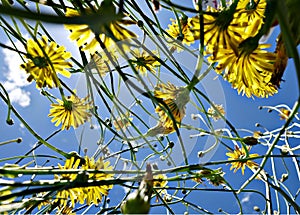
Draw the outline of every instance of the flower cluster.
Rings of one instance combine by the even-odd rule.
[[[204,42],[206,49],[205,53],[208,57],[208,61],[212,63],[216,63],[216,72],[221,75],[232,84],[233,88],[237,89],[239,93],[245,94],[248,97],[256,96],[259,97],[267,97],[277,92],[278,84],[273,83],[275,69],[274,65],[276,61],[276,54],[265,50],[271,46],[267,44],[259,44],[260,32],[264,23],[266,4],[266,0],[256,0],[252,1],[244,0],[240,0],[226,8],[221,7],[217,9],[212,7],[208,7],[203,17],[204,28],[203,32]],[[199,39],[201,34],[200,27],[200,16],[191,17],[190,27],[195,37]]]

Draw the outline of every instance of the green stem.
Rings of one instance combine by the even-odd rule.
[[[72,156],[55,147],[47,142],[34,131],[27,123],[17,111],[13,106],[10,106],[10,108],[12,111],[21,122],[34,137],[38,139],[37,140],[43,144],[47,147],[60,154],[66,158],[70,158]],[[10,104],[8,99],[0,92],[0,96],[8,105]]]
[[[77,24],[75,25],[84,24],[89,24],[93,25],[97,21],[97,25],[101,26],[116,20],[120,18],[121,17],[115,16],[110,16],[110,14],[104,13],[106,12],[100,14],[98,13],[94,13],[89,15],[85,15],[70,17],[65,17],[39,13],[25,11],[25,10],[0,5],[0,14],[10,15],[11,16],[28,19],[45,22],[59,24]]]
[[[242,191],[249,183],[257,177],[266,164],[275,146],[279,140],[281,136],[285,131],[285,130],[288,126],[292,120],[294,116],[297,112],[300,106],[299,100],[300,102],[300,96],[297,101],[295,103],[294,107],[290,116],[287,120],[283,127],[282,127],[280,131],[276,136],[263,159],[258,170],[241,186],[238,192],[238,193]]]

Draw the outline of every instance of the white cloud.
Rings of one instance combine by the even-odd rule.
[[[241,201],[241,203],[246,203],[250,201],[251,193],[246,193],[248,194],[245,194]]]
[[[20,88],[14,88],[13,90],[9,92],[10,99],[12,103],[13,103],[13,102],[18,104],[23,107],[26,107],[30,105],[30,92],[23,90]]]
[[[26,86],[30,84],[27,80],[27,76],[26,72],[21,70],[20,66],[23,62],[21,58],[18,53],[7,49],[3,49],[2,51],[4,56],[4,62],[7,66],[7,70],[4,75],[6,79],[3,84],[9,95],[12,103],[16,103],[23,107],[26,107],[30,105],[30,92],[27,91],[23,89]],[[18,41],[16,43],[15,41],[15,46],[21,51],[25,52],[26,51],[22,43]],[[9,41],[6,45],[13,47],[12,46],[12,45]]]

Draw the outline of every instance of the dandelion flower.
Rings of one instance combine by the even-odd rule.
[[[241,26],[245,26],[245,32],[250,36],[254,36],[257,34],[261,27],[264,22],[262,21],[265,17],[264,15],[267,4],[266,0],[256,0],[252,1],[246,0],[242,0],[238,2],[237,6],[237,10],[235,14],[234,13],[235,19],[239,20]]]
[[[35,79],[37,88],[41,88],[47,86],[50,88],[59,86],[59,80],[57,76],[57,72],[64,76],[69,78],[71,75],[71,73],[65,69],[73,67],[71,63],[67,61],[71,56],[70,52],[65,52],[65,47],[57,45],[54,41],[48,42],[48,38],[46,36],[42,36],[42,39],[38,39],[36,43],[32,38],[27,41],[27,53],[26,58],[27,56],[27,63],[21,64],[21,68],[25,70],[29,74],[28,81],[30,82]]]
[[[243,175],[244,175],[244,171],[246,166],[251,169],[256,169],[254,168],[258,167],[258,164],[251,160],[247,160],[243,161],[238,159],[244,159],[248,157],[246,157],[246,153],[244,148],[240,148],[236,146],[234,151],[226,153],[226,154],[229,158],[228,159],[229,161],[233,160],[237,160],[238,161],[231,162],[231,166],[230,170],[235,169],[234,172],[235,172],[239,169],[241,169]],[[249,154],[249,156],[248,158],[252,158],[260,156],[257,154]],[[250,147],[247,147],[248,151],[250,150]]]
[[[61,207],[65,207],[69,199],[71,200],[71,206],[74,207],[75,203],[79,202],[80,204],[84,204],[85,200],[88,205],[92,203],[98,205],[102,198],[102,195],[107,195],[109,189],[111,189],[113,185],[102,185],[98,186],[94,186],[80,187],[63,190],[58,191],[56,197],[56,201],[60,202]],[[89,158],[86,156],[84,160],[78,157],[72,157],[66,160],[65,166],[58,165],[59,169],[64,170],[75,170],[79,169],[84,170],[112,170],[112,166],[109,166],[109,162],[103,162],[102,157],[95,162],[93,158]],[[91,181],[98,181],[112,178],[114,174],[98,173],[89,173],[87,178],[84,177],[80,178],[80,182],[85,182],[81,180],[86,180],[87,183]],[[60,180],[69,180],[71,184],[73,181],[77,179],[78,174],[62,174],[60,175],[55,175],[55,179]]]
[[[72,95],[67,98],[62,99],[64,100],[57,99],[58,103],[54,104],[51,104],[50,114],[48,116],[54,118],[50,121],[55,123],[56,121],[55,126],[62,124],[62,130],[66,129],[67,131],[72,125],[75,129],[76,128],[80,125],[85,123],[91,116],[92,115],[88,112],[91,108],[91,102],[88,102],[88,96],[82,99],[78,98],[77,96],[72,94]]]
[[[218,52],[218,48],[232,48],[237,47],[239,43],[243,41],[243,39],[247,37],[245,33],[244,27],[240,25],[238,20],[234,19],[234,17],[230,10],[226,9],[217,9],[208,6],[206,11],[211,13],[207,14],[209,13],[203,15],[204,29],[204,44],[207,45],[207,49],[210,49],[216,55]],[[200,39],[200,16],[196,16],[191,18],[190,24],[190,28],[193,33],[195,38]]]
[[[185,115],[186,104],[188,103],[190,98],[189,95],[189,90],[185,87],[178,87],[169,82],[167,84],[161,83],[156,86],[154,91],[154,95],[157,99],[161,99],[164,103],[170,110],[170,114],[166,107],[162,104],[160,104],[156,107],[155,111],[159,116],[159,121],[156,126],[149,129],[147,133],[148,136],[155,136],[159,134],[167,134],[171,133],[175,131],[175,126],[171,115],[171,113],[178,127],[180,127],[181,122]]]
[[[56,200],[54,201],[59,201],[61,206],[64,207],[66,206],[69,199],[71,200],[71,204],[73,208],[75,204],[78,200],[78,196],[83,195],[83,193],[81,189],[79,188],[70,188],[72,189],[59,190],[56,195]],[[79,165],[80,165],[81,159],[73,156],[69,159],[67,159],[64,166],[60,166],[62,165],[58,164],[59,169],[62,170],[78,169]],[[77,174],[63,174],[59,175],[56,175],[54,176],[56,180],[66,180],[70,181],[70,182],[75,180],[77,176]]]
[[[160,64],[154,56],[154,55],[158,55],[156,51],[152,51],[151,54],[147,52],[144,50],[140,51],[139,49],[134,49],[132,52],[132,54],[136,60],[132,60],[132,62],[135,66],[136,70],[141,72],[141,73],[144,77],[147,73],[147,71],[149,71],[153,73],[156,73],[155,68],[159,66],[160,66]]]
[[[178,87],[168,82],[167,84],[163,84],[163,83],[158,84],[154,91],[154,96],[159,99],[161,99],[170,110],[170,114],[168,111],[165,107],[161,104],[156,107],[155,112],[158,113],[158,114],[160,118],[159,122],[157,126],[165,129],[164,133],[164,135],[167,130],[170,133],[175,131],[175,127],[171,116],[170,115],[171,113],[174,118],[177,125],[179,127],[181,122],[185,115],[186,104],[188,103],[190,98],[189,95],[189,90],[185,87]]]
[[[277,92],[277,87],[273,84],[271,82],[272,75],[274,71],[274,64],[276,57],[276,55],[263,49],[270,47],[270,45],[266,44],[258,44],[254,50],[252,46],[250,50],[246,43],[242,43],[238,48],[238,50],[219,48],[217,57],[212,55],[207,59],[211,62],[217,62],[218,64],[215,69],[217,73],[222,74],[223,72],[223,77],[231,83],[234,88],[238,90],[238,93],[246,94],[247,97],[254,95],[258,97],[267,97]]]
[[[91,186],[83,188],[82,188],[85,194],[85,197],[81,196],[79,199],[80,203],[83,204],[85,200],[88,205],[92,203],[96,205],[102,200],[102,195],[108,195],[108,189],[112,189],[113,185],[102,185],[98,186]],[[85,159],[85,163],[83,164],[81,169],[86,170],[90,169],[99,170],[103,170],[103,171],[107,170],[111,170],[114,168],[110,165],[109,161],[104,162],[102,158],[100,158],[96,161],[92,158],[90,158],[86,156]],[[89,173],[88,176],[88,180],[99,181],[113,178],[113,174],[99,173]]]
[[[171,21],[172,23],[168,25],[168,29],[166,29],[166,31],[169,35],[175,39],[180,41],[183,44],[185,44],[189,46],[193,43],[194,43],[195,39],[193,34],[189,27],[189,24],[190,18],[184,17],[180,19],[180,24],[179,26],[178,22],[173,19],[171,19]],[[177,47],[177,51],[181,51],[182,49],[176,45],[174,46]],[[174,43],[171,44],[174,45]]]
[[[291,111],[285,108],[280,108],[280,112],[279,117],[280,115],[280,120],[284,120],[288,119],[289,115],[290,117]]]
[[[71,31],[70,38],[72,40],[76,40],[78,46],[82,48],[83,51],[89,51],[92,55],[97,51],[101,50],[100,45],[95,37],[95,33],[99,33],[99,38],[107,49],[115,44],[114,39],[118,41],[122,41],[127,40],[131,38],[135,38],[136,36],[134,33],[124,27],[125,26],[135,24],[133,20],[124,19],[124,15],[122,18],[116,18],[116,20],[110,22],[105,25],[102,24],[98,26],[90,26],[86,24],[78,25],[65,25],[65,29],[66,28]],[[100,7],[99,11],[95,11],[101,14],[105,8],[111,11],[111,17],[119,17],[114,6],[112,4],[111,6],[103,8]],[[68,8],[66,12],[66,16],[70,17],[82,15],[77,11],[73,9]],[[91,14],[94,12],[90,9],[86,9],[84,13]]]
[[[220,114],[212,107],[209,108],[207,112],[209,115],[210,116],[216,121],[222,118],[220,117],[225,115],[225,111],[223,106],[222,104],[220,105],[214,104],[215,108],[220,112]]]
[[[164,174],[157,174],[159,175],[154,175],[153,178],[154,179],[153,182],[153,187],[156,188],[164,188],[166,187],[168,182],[167,180],[167,176]],[[158,189],[157,191],[158,193],[162,193],[165,194],[167,192],[166,189]]]
[[[95,54],[92,56],[92,60],[90,66],[91,64],[92,69],[95,69],[98,74],[102,77],[105,77],[106,75],[110,70],[109,66],[109,62],[107,61],[103,58],[97,54]]]

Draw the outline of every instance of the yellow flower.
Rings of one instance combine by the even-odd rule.
[[[75,203],[79,202],[80,204],[84,204],[85,200],[88,205],[92,203],[97,205],[102,199],[102,195],[107,195],[109,190],[114,186],[112,185],[102,185],[98,186],[94,186],[73,188],[65,190],[61,190],[57,192],[56,199],[55,201],[59,201],[61,206],[61,207],[65,207],[69,199],[71,200],[71,206],[74,207]],[[109,161],[103,162],[102,157],[95,162],[93,158],[89,158],[86,156],[84,160],[78,157],[72,157],[66,160],[65,166],[58,165],[59,169],[64,170],[75,170],[79,169],[83,170],[112,170],[112,166],[109,166]],[[86,180],[86,182],[99,181],[112,178],[114,174],[98,173],[89,173],[87,178],[84,177],[80,178],[80,182],[85,182],[81,180]],[[55,179],[60,180],[69,180],[71,184],[74,180],[78,180],[77,178],[78,174],[63,174],[59,175],[55,175]]]
[[[133,119],[128,112],[125,114],[117,117],[117,119],[113,121],[113,124],[117,131],[120,131],[121,129],[125,130],[127,127],[131,126],[131,123],[130,123]]]
[[[153,178],[154,179],[153,182],[153,187],[156,188],[165,188],[168,182],[167,180],[167,176],[164,174],[157,174],[159,175],[154,175]],[[162,193],[165,194],[167,192],[166,189],[158,189],[157,191],[158,193]]]
[[[238,159],[244,159],[248,157],[246,157],[246,153],[244,148],[240,148],[236,146],[234,151],[226,153],[226,154],[229,158],[228,159],[229,161],[234,160],[240,160],[238,161],[231,162],[231,166],[232,165],[230,169],[231,170],[235,168],[234,172],[235,172],[239,169],[241,169],[243,175],[244,175],[244,171],[246,166],[251,169],[258,167],[258,164],[251,160],[247,160],[243,161]],[[249,156],[248,158],[252,158],[260,156],[257,154],[249,154]],[[250,147],[247,147],[248,151],[250,150]]]
[[[60,206],[56,213],[56,215],[62,214],[65,215],[77,215],[75,214],[77,213],[73,212],[73,208],[68,206],[65,206],[61,208]]]
[[[52,122],[56,122],[55,127],[62,123],[62,130],[66,129],[67,131],[72,125],[75,129],[76,128],[80,125],[85,123],[91,116],[92,115],[88,112],[91,108],[91,102],[88,102],[88,96],[82,99],[78,98],[77,96],[72,94],[72,95],[67,98],[62,99],[64,100],[57,99],[58,104],[51,104],[51,107],[50,112],[48,116],[54,118],[50,121]]]
[[[239,20],[241,26],[245,26],[245,32],[250,36],[255,36],[258,32],[263,24],[263,20],[265,17],[264,15],[267,4],[266,0],[256,0],[252,1],[246,0],[241,0],[237,5],[237,10],[235,14],[235,19]],[[253,4],[250,3],[253,2]]]
[[[80,204],[84,204],[85,200],[88,205],[92,203],[96,205],[102,200],[102,195],[108,195],[108,189],[112,189],[113,185],[103,185],[99,186],[91,186],[83,188],[82,189],[85,195],[83,197],[83,195],[79,197]],[[114,168],[110,165],[109,161],[104,162],[102,158],[99,159],[95,162],[94,158],[88,158],[86,155],[85,159],[85,163],[83,164],[81,169],[86,170],[90,169],[99,170],[111,170]],[[113,178],[113,174],[99,173],[89,173],[88,176],[88,180],[99,181]]]
[[[212,55],[207,59],[211,62],[217,62],[218,64],[215,69],[217,73],[222,74],[223,71],[223,77],[231,83],[234,88],[238,90],[238,93],[246,94],[247,97],[254,95],[258,97],[267,97],[277,92],[277,87],[273,84],[271,82],[272,75],[274,70],[274,63],[276,58],[275,54],[262,49],[270,47],[270,45],[266,44],[259,44],[255,49],[251,48],[249,50],[246,43],[242,43],[238,48],[238,50],[219,48],[217,57],[215,57]]]
[[[71,200],[71,204],[73,208],[75,204],[78,200],[78,196],[82,195],[82,190],[81,192],[80,188],[70,188],[72,189],[60,190],[58,191],[56,195],[56,200],[54,201],[59,201],[61,206],[64,207],[66,206],[69,199]],[[62,170],[78,169],[79,165],[80,165],[81,159],[73,156],[69,159],[67,159],[64,166],[60,166],[62,165],[58,164],[59,169]],[[77,174],[62,174],[60,175],[56,175],[54,176],[56,180],[67,180],[71,182],[75,180],[77,176]]]
[[[115,44],[114,39],[118,41],[123,41],[131,38],[135,38],[136,36],[135,34],[124,27],[124,26],[129,25],[135,24],[135,22],[127,19],[123,19],[124,15],[122,18],[116,18],[116,20],[110,22],[105,25],[102,24],[98,26],[96,24],[92,26],[86,25],[85,24],[81,25],[65,25],[65,29],[66,28],[71,31],[70,38],[72,40],[76,40],[78,47],[83,46],[82,51],[88,51],[92,54],[101,49],[100,45],[95,37],[95,33],[99,33],[99,38],[104,44],[106,48],[108,48]],[[96,13],[103,13],[103,10],[110,10],[112,17],[119,17],[119,14],[116,13],[116,9],[112,4],[111,6],[99,9]],[[66,12],[66,16],[70,17],[82,15],[77,11],[73,9],[68,8]],[[85,11],[87,14],[91,14],[94,12],[90,9],[86,9]]]
[[[156,66],[157,68],[160,64],[154,56],[154,55],[158,55],[156,51],[152,51],[151,54],[150,54],[144,50],[140,51],[139,49],[134,49],[133,51],[132,49],[132,54],[136,60],[132,60],[132,63],[137,66],[135,66],[136,70],[141,72],[141,73],[144,77],[147,73],[147,71],[151,71],[152,73],[156,73],[155,68]]]
[[[220,119],[221,119],[221,115],[223,116],[225,115],[225,111],[223,106],[222,104],[220,105],[214,104],[214,105],[216,108],[220,113],[220,114],[212,107],[209,108],[207,112],[209,116],[213,118],[216,121]]]
[[[239,24],[238,20],[234,18],[230,11],[226,9],[222,9],[218,10],[212,7],[208,6],[206,11],[211,13],[207,14],[209,13],[203,15],[204,23],[204,45],[207,45],[207,49],[213,52],[215,56],[218,52],[218,48],[224,48],[237,47],[239,43],[243,41],[248,35],[245,34],[245,28]],[[200,16],[196,16],[191,18],[190,24],[190,28],[193,33],[195,38],[200,39]]]
[[[168,29],[166,29],[166,32],[175,39],[178,40],[184,44],[188,45],[189,47],[193,42],[194,44],[195,39],[194,36],[189,27],[190,18],[184,17],[180,19],[180,27],[178,23],[178,22],[173,19],[171,19],[172,24],[168,25]],[[179,46],[174,43],[171,44],[177,47],[177,51],[181,51],[182,50]],[[180,30],[181,28],[181,32]]]
[[[91,65],[92,69],[96,69],[96,72],[102,77],[106,76],[106,74],[110,71],[109,66],[109,61],[107,61],[96,53],[92,56],[92,58]]]
[[[156,131],[163,131],[162,134],[167,134],[175,131],[175,127],[172,119],[170,114],[172,114],[176,122],[178,127],[180,126],[181,122],[185,115],[185,111],[186,105],[189,101],[190,97],[189,96],[189,90],[184,87],[177,87],[169,82],[165,84],[162,83],[158,84],[154,91],[154,96],[159,99],[161,99],[170,110],[170,113],[161,103],[156,107],[155,112],[159,114],[160,119],[158,124],[156,127],[161,129],[156,129]]]
[[[119,57],[118,51],[116,46],[113,46],[111,47],[105,51],[101,51],[96,53],[92,55],[91,60],[91,61],[89,64],[89,68],[94,72],[98,73],[102,78],[106,76],[110,71],[111,73],[111,68],[113,67],[113,63],[117,63],[118,55]]]
[[[280,108],[280,112],[279,117],[280,115],[280,120],[284,120],[288,119],[289,115],[290,117],[291,111],[289,110],[284,108]]]
[[[31,39],[27,40],[27,56],[28,60],[25,64],[21,64],[21,68],[25,70],[29,74],[28,81],[30,82],[34,79],[36,83],[37,88],[41,88],[47,86],[50,88],[59,86],[59,80],[57,76],[57,72],[68,78],[71,76],[70,72],[65,69],[71,68],[72,64],[66,61],[71,57],[70,52],[65,52],[65,47],[59,46],[52,40],[49,45],[48,39],[46,36],[42,36],[42,39],[37,39],[38,43]]]

